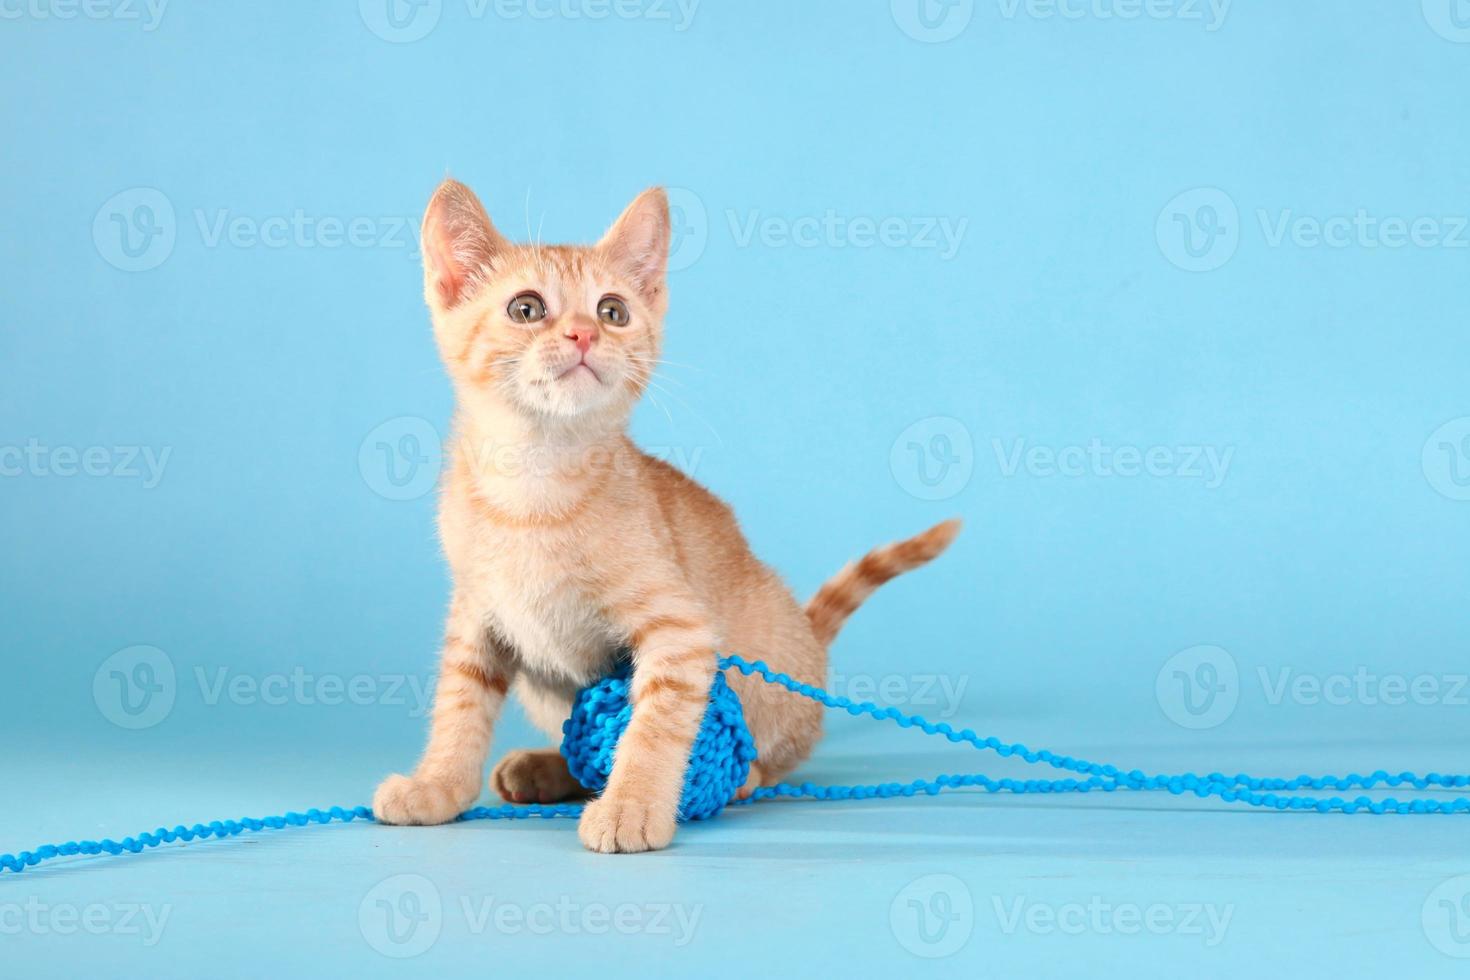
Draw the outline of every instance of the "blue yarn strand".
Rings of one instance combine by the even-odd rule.
[[[1245,774],[1153,774],[1097,763],[976,734],[868,702],[855,702],[772,670],[764,663],[732,655],[719,659],[722,671],[732,668],[832,708],[885,721],[1035,765],[1044,765],[1085,777],[1053,779],[993,779],[981,773],[940,775],[933,779],[865,785],[829,785],[781,783],[759,788],[738,806],[777,798],[804,798],[829,801],[931,796],[954,789],[975,788],[991,793],[1044,794],[1131,791],[1163,791],[1282,811],[1355,814],[1454,814],[1470,812],[1470,799],[1395,798],[1291,796],[1291,792],[1304,788],[1342,792],[1380,788],[1459,789],[1470,786],[1470,775],[1375,771],[1366,776],[1358,774],[1261,778]],[[360,820],[375,820],[368,807],[332,807],[282,815],[161,828],[119,840],[105,839],[50,844],[16,854],[0,853],[0,872],[18,873],[59,856],[135,853],[164,844],[236,836],[243,833]],[[582,811],[582,804],[552,804],[528,804],[473,808],[459,816],[456,821],[576,818]]]

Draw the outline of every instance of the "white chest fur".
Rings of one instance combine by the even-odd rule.
[[[579,572],[587,564],[575,535],[551,534],[535,529],[483,527],[474,536],[470,561],[461,564],[470,581],[457,583],[491,628],[512,642],[524,669],[548,679],[563,679],[579,686],[605,674],[618,644],[618,634],[607,621]]]

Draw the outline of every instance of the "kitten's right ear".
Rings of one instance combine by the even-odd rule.
[[[477,197],[467,186],[453,179],[446,179],[435,192],[428,205],[421,230],[421,238],[427,295],[430,305],[447,310],[464,301],[481,284],[481,272],[508,243],[495,228]]]

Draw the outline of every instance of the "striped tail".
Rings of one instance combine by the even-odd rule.
[[[962,522],[957,518],[943,522],[912,538],[875,549],[858,561],[850,563],[819,589],[805,607],[816,639],[825,647],[829,645],[847,619],[878,587],[901,574],[927,563],[942,553],[957,536]]]

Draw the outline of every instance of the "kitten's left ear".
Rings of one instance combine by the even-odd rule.
[[[626,209],[596,246],[631,277],[646,302],[655,304],[663,297],[666,269],[671,239],[671,225],[667,197],[662,188],[650,188],[639,195]]]

